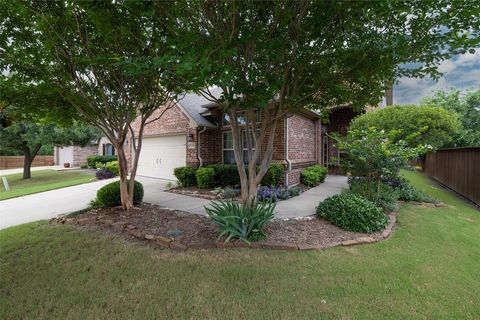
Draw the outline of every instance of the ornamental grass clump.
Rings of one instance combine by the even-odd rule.
[[[219,238],[226,236],[225,243],[236,238],[248,243],[255,241],[263,240],[267,238],[267,234],[265,230],[266,225],[274,218],[274,214],[275,204],[267,202],[252,203],[251,205],[240,205],[239,203],[230,201],[220,201],[216,202],[212,202],[211,207],[205,207],[209,217],[219,228]]]

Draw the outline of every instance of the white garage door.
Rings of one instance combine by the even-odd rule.
[[[143,139],[142,149],[140,155],[137,171],[137,175],[175,180],[176,179],[172,172],[174,168],[186,165],[186,138],[184,134],[180,135],[156,137],[147,137]]]

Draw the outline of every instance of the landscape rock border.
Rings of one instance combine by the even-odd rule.
[[[334,242],[327,245],[321,244],[303,244],[279,242],[263,241],[248,243],[238,240],[230,242],[194,242],[186,244],[181,243],[172,238],[143,232],[131,224],[124,222],[115,222],[112,220],[101,220],[96,216],[76,218],[60,217],[51,219],[49,223],[66,224],[70,224],[84,226],[89,226],[96,225],[110,228],[115,231],[123,234],[127,234],[139,240],[148,242],[159,247],[179,251],[220,248],[220,249],[237,248],[263,249],[292,251],[318,250],[340,246],[349,246],[374,243],[389,238],[393,231],[396,223],[396,216],[397,212],[391,212],[389,215],[389,223],[382,233],[372,234],[372,235],[350,240],[346,240],[341,242]]]

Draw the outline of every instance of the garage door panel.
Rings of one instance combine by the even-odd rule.
[[[173,173],[174,168],[186,165],[186,140],[185,135],[182,135],[155,137],[148,137],[143,139],[142,148],[137,169],[138,175],[167,179],[176,179]]]

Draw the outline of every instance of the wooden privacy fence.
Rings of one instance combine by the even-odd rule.
[[[22,168],[24,163],[24,157],[22,156],[0,156],[0,169]],[[49,166],[54,165],[54,156],[48,155],[46,156],[36,156],[32,164],[32,166]]]
[[[480,147],[474,148],[464,148],[444,149],[427,155],[425,159],[424,168],[425,173],[429,176],[450,188],[469,199],[480,206]]]

